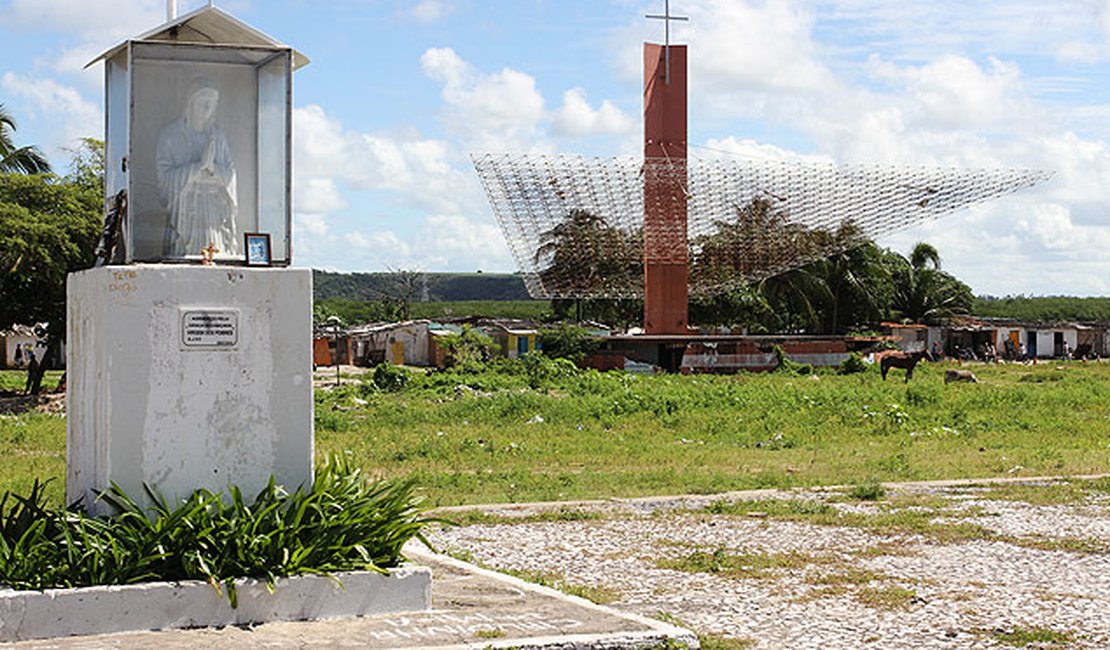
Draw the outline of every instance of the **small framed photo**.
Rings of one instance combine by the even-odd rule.
[[[269,233],[245,233],[246,266],[262,266],[266,267],[271,266],[271,241]]]

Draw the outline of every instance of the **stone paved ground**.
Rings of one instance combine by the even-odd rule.
[[[536,516],[536,510],[505,510],[503,515],[533,515],[519,523],[484,523],[439,531],[433,538],[442,549],[494,568],[546,576],[609,598],[610,607],[684,623],[701,633],[747,640],[752,648],[888,648],[892,649],[1024,647],[1031,648],[1110,648],[1110,499],[1104,488],[1076,501],[1051,505],[993,498],[981,487],[903,486],[877,502],[848,500],[843,492],[802,491],[748,495],[775,499],[765,507],[745,503],[728,516],[698,512],[708,501],[694,497],[563,507],[561,514]],[[879,517],[898,519],[900,513],[927,513],[915,520],[930,527],[922,535],[921,528],[823,525],[804,515],[789,519],[775,514],[784,499],[798,500],[830,506],[840,512],[876,523]],[[659,566],[661,561],[687,558],[717,572],[695,572]],[[591,519],[581,513],[592,511],[601,515]]]

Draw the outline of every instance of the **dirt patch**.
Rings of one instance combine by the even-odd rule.
[[[65,394],[16,395],[5,394],[0,396],[0,414],[13,415],[18,415],[29,412],[35,412],[59,415],[65,415]]]

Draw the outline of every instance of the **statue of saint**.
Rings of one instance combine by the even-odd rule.
[[[236,174],[226,137],[215,121],[220,92],[207,80],[199,77],[190,84],[182,117],[164,127],[159,136],[156,154],[157,179],[163,202],[169,214],[169,221],[164,244],[164,255],[177,257],[198,256],[210,245],[227,255],[238,256],[241,250],[236,222],[237,211]]]

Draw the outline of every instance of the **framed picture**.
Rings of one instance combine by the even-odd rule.
[[[245,240],[246,262],[246,266],[271,266],[271,241],[269,233],[244,233]]]

